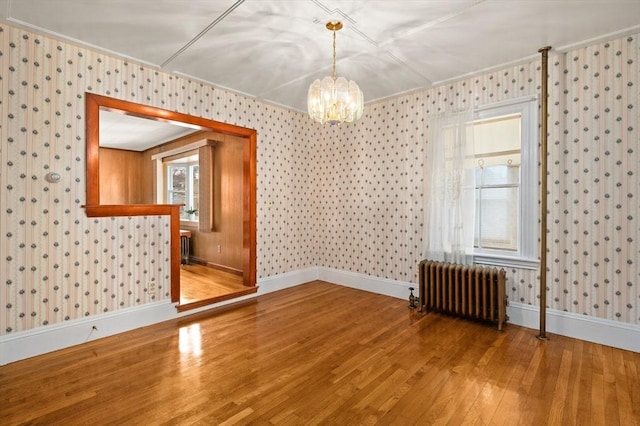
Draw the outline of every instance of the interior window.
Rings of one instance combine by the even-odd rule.
[[[475,198],[476,204],[474,247],[475,262],[507,266],[535,267],[537,263],[536,251],[537,209],[537,103],[534,99],[500,106],[488,106],[478,111],[474,123]]]
[[[199,217],[199,171],[198,154],[171,160],[166,163],[166,197],[167,203],[174,204],[184,204],[180,210],[180,219],[184,221],[198,221]]]

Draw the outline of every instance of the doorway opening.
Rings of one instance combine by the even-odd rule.
[[[85,208],[88,217],[170,215],[171,261],[170,295],[179,312],[256,292],[256,131],[199,117],[93,94],[86,93],[87,198]],[[122,130],[129,118],[190,129],[180,137],[161,141],[143,148],[122,147],[116,148],[103,145],[108,129],[118,128],[118,134],[130,136],[134,130]],[[177,185],[168,197],[166,171],[170,162],[186,152],[198,154],[197,169],[192,161],[180,184],[179,172],[176,176]],[[185,291],[185,298],[181,297],[183,265],[185,281],[206,283],[207,278],[218,277],[211,285],[217,292],[201,293],[197,286]],[[137,179],[127,179],[126,191],[106,182],[107,176],[121,176],[134,170],[142,176]],[[187,257],[189,264],[182,265],[181,230],[191,233],[190,247],[194,254]],[[231,185],[226,162],[234,163],[235,179]],[[120,116],[117,124],[103,125],[108,119],[106,113]],[[181,194],[180,188],[190,178],[191,189]],[[233,217],[237,228],[230,230],[231,222],[225,223],[225,217]],[[119,170],[125,163],[128,170]],[[229,161],[232,152],[236,157]],[[144,138],[136,137],[137,142]]]

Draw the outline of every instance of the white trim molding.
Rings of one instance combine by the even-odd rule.
[[[552,333],[604,345],[640,353],[640,326],[636,325],[551,309],[547,308],[546,330]],[[539,307],[520,303],[510,302],[507,311],[509,318],[509,323],[516,325],[534,329],[539,329]],[[550,340],[554,340],[551,335]]]
[[[317,266],[305,269],[285,273],[269,277],[258,279],[258,295],[266,294],[313,281],[319,279],[319,272]]]
[[[177,312],[175,304],[167,300],[89,317],[65,323],[45,326],[8,335],[0,336],[0,366],[13,362],[85,343],[147,326],[213,309],[250,299],[255,298],[255,294],[248,295],[195,309],[181,312]]]
[[[170,301],[166,300],[147,304],[114,312],[97,315],[65,323],[50,325],[2,336],[0,338],[0,366],[9,363],[91,341],[164,321],[176,316],[176,309]]]
[[[632,324],[603,319],[555,310],[547,309],[547,330],[551,333],[640,353],[640,326]],[[410,293],[408,288],[414,288],[414,295],[418,297],[417,284],[370,276],[362,274],[323,267],[319,267],[318,279],[332,283],[401,299],[408,299]],[[539,319],[539,307],[511,302],[506,311],[509,316],[508,324],[516,325],[534,329],[538,329]]]
[[[173,303],[167,300],[109,313],[94,316],[66,323],[47,326],[8,335],[0,336],[0,365],[6,364],[39,355],[169,320],[213,309],[273,292],[318,280],[401,299],[408,300],[410,292],[408,288],[414,288],[414,295],[418,297],[417,284],[324,267],[312,267],[257,280],[259,285],[257,294],[253,294],[196,309],[178,313]],[[547,330],[552,333],[640,353],[640,326],[636,325],[547,309]],[[539,307],[511,302],[507,310],[510,324],[536,329],[539,321]]]
[[[318,269],[314,267],[303,270],[295,271],[259,280],[258,293],[182,312],[177,312],[175,304],[167,300],[156,302],[59,324],[50,325],[2,336],[0,336],[0,366],[13,362],[81,344],[101,338],[110,336],[169,320],[190,315],[246,300],[254,298],[259,295],[265,294],[308,282],[318,279]]]
[[[410,293],[409,288],[414,288],[414,296],[418,296],[416,284],[389,279],[376,277],[358,273],[323,267],[318,267],[319,271],[319,279],[325,281],[335,284],[375,293],[402,299],[408,300]]]

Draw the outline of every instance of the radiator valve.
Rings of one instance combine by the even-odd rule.
[[[413,287],[409,287],[410,293],[409,300],[409,304],[408,308],[410,309],[414,309],[417,308],[416,302],[420,299],[418,297],[414,296],[413,292],[414,288]]]

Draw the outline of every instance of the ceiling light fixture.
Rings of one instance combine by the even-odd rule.
[[[327,29],[333,32],[333,69],[332,76],[327,76],[321,80],[317,79],[310,86],[308,92],[308,112],[311,118],[322,124],[328,123],[332,125],[339,124],[343,122],[352,122],[359,119],[363,115],[364,101],[362,92],[354,81],[348,81],[343,77],[336,78],[336,32],[343,28],[341,21],[329,21],[326,25]]]

